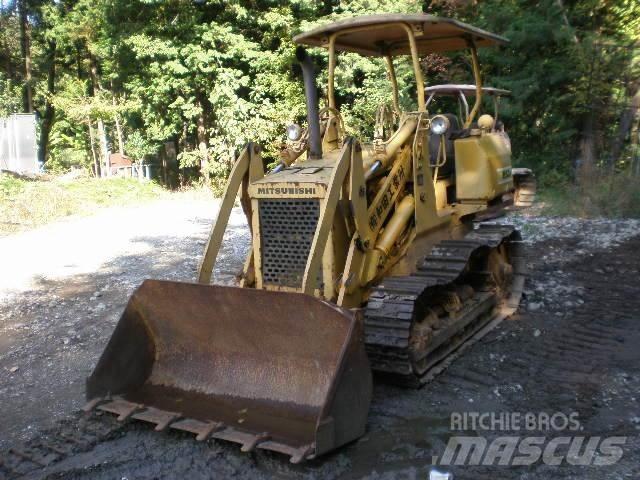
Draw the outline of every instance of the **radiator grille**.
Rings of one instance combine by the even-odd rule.
[[[319,217],[320,208],[318,199],[259,199],[259,216],[261,236],[262,271],[263,283],[272,285],[301,288],[305,269]]]

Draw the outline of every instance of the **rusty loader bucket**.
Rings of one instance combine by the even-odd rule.
[[[320,455],[363,435],[371,397],[371,374],[362,339],[362,324],[353,313],[307,295],[231,287],[147,280],[134,293],[94,371],[87,381],[87,410],[96,409],[117,414],[121,421],[131,418],[155,423],[157,431],[169,428],[192,432],[201,440],[217,438],[240,443],[244,452],[259,448],[289,454],[293,463]]]

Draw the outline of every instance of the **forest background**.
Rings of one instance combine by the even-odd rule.
[[[640,3],[635,0],[471,0],[442,1],[383,0],[0,0],[0,118],[15,112],[35,112],[37,116],[39,152],[45,171],[57,174],[76,168],[98,175],[108,151],[124,153],[136,161],[156,161],[172,149],[178,159],[177,182],[182,184],[198,180],[218,188],[228,173],[236,151],[250,139],[263,145],[267,161],[274,161],[284,139],[284,127],[291,122],[305,122],[305,104],[300,71],[296,63],[292,35],[331,20],[363,14],[391,12],[426,13],[453,17],[510,38],[508,47],[481,49],[480,56],[485,84],[512,90],[512,96],[501,104],[501,116],[513,142],[514,164],[533,168],[550,198],[555,196],[559,206],[568,195],[581,195],[581,210],[612,215],[640,215],[640,149],[639,145],[640,97]],[[382,61],[342,54],[338,63],[336,95],[350,133],[370,138],[377,106],[392,101]],[[427,83],[472,83],[468,54],[461,52],[450,55],[429,55],[421,60]],[[399,67],[401,98],[407,104],[413,95],[410,68]],[[312,57],[321,69],[327,65],[326,52],[313,48]]]

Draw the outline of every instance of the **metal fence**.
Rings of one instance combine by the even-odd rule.
[[[0,171],[10,171],[22,174],[33,174],[37,173],[39,169],[37,145],[36,140],[36,119],[34,114],[13,114],[6,118],[0,118]]]

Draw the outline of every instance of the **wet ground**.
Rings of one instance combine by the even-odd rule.
[[[452,435],[480,435],[490,442],[501,436],[543,436],[550,440],[560,436],[625,437],[622,459],[610,466],[571,465],[571,454],[557,465],[536,464],[520,467],[470,465],[441,467],[464,479],[640,479],[640,287],[638,283],[640,264],[640,230],[636,222],[561,220],[536,216],[511,218],[530,237],[530,277],[521,311],[468,350],[431,384],[420,390],[409,390],[376,384],[366,436],[335,453],[300,466],[292,466],[281,456],[264,452],[242,454],[236,445],[213,440],[201,445],[190,434],[158,433],[142,423],[119,425],[109,415],[82,420],[74,411],[82,405],[84,380],[102,350],[129,293],[144,276],[192,279],[213,212],[205,206],[184,206],[190,213],[159,208],[158,217],[172,226],[143,235],[148,228],[143,223],[120,248],[92,270],[62,276],[55,267],[40,277],[23,273],[24,286],[11,292],[6,288],[0,310],[0,404],[0,449],[16,448],[19,453],[39,452],[43,442],[58,442],[61,459],[44,468],[15,454],[0,455],[6,466],[24,473],[26,478],[102,479],[125,478],[426,478],[435,457],[441,458]],[[451,415],[469,413],[496,412],[575,415],[582,429],[577,432],[554,431],[539,425],[532,431],[468,429],[463,432],[451,430]],[[239,221],[226,244],[222,270],[226,272],[242,257],[242,247],[249,239]],[[61,247],[59,252],[49,252],[62,266],[73,257],[73,248]],[[141,241],[152,246],[143,256],[126,246]],[[93,240],[80,221],[77,230],[81,242]],[[0,471],[0,477],[10,475],[8,468]],[[595,458],[607,456],[600,450]]]

